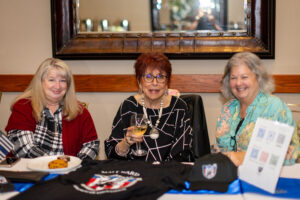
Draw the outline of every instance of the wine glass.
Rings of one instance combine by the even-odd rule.
[[[131,122],[130,120],[131,126],[134,126],[134,134],[136,135],[143,136],[147,129],[147,126],[146,117],[142,114],[131,115]],[[141,149],[141,144],[142,143],[138,142],[136,144],[136,150],[134,150],[132,151],[135,156],[145,156],[147,152],[145,150]]]

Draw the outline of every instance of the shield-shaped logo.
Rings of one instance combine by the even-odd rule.
[[[202,173],[205,178],[210,179],[214,178],[217,172],[217,164],[216,163],[212,164],[202,165]]]
[[[78,190],[79,191],[92,194],[97,194],[110,193],[119,192],[128,188],[136,184],[137,182],[142,180],[141,178],[129,176],[124,176],[116,174],[109,175],[95,174],[94,175],[87,183],[83,183],[78,185],[74,185],[74,188]]]

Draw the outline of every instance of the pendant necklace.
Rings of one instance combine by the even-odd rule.
[[[160,121],[160,119],[162,115],[163,106],[164,102],[163,101],[163,97],[160,103],[160,107],[159,114],[158,118],[155,124],[155,126],[152,125],[152,124],[148,118],[147,112],[145,106],[144,97],[142,97],[141,101],[142,103],[144,115],[145,115],[147,120],[147,124],[151,127],[150,134],[150,138],[153,139],[157,139],[159,136],[159,130],[158,132],[157,127]]]

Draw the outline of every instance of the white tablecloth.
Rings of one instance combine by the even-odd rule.
[[[7,167],[0,167],[0,170],[15,171],[31,171],[31,170],[27,168],[27,163],[30,159],[23,158],[13,166],[9,168]],[[9,199],[10,197],[14,196],[20,192],[15,191],[14,192],[0,193],[0,200],[2,200]],[[59,173],[61,174],[65,174],[70,172],[71,171],[75,170],[76,169],[72,169],[72,170],[64,172]]]
[[[236,200],[240,199],[247,200],[274,199],[279,199],[268,196],[251,193],[237,194],[233,195],[217,194],[169,194],[167,193],[160,197],[159,200],[184,200],[205,199],[210,200],[227,199]],[[284,166],[281,171],[280,177],[293,178],[295,178],[300,179],[300,164],[294,164],[296,165],[288,166]],[[27,163],[29,159],[25,159],[23,157],[17,164],[10,168],[0,167],[0,170],[21,171],[30,171],[27,167]],[[9,192],[5,193],[0,193],[0,199],[3,200],[7,199],[19,193],[17,192]]]

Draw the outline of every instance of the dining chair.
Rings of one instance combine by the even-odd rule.
[[[187,104],[188,108],[188,114],[190,115],[191,119],[191,124],[193,131],[193,138],[192,149],[194,156],[195,160],[196,159],[210,153],[210,145],[208,132],[206,120],[204,107],[202,99],[200,95],[192,94],[189,94],[185,95],[181,95],[180,98],[184,100]]]

